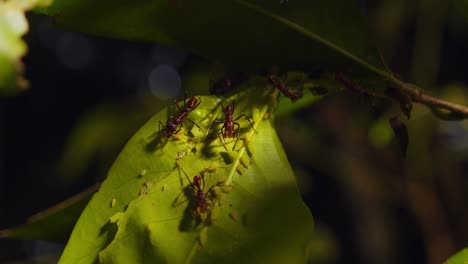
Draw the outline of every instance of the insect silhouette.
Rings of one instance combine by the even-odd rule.
[[[167,138],[172,137],[175,139],[178,139],[174,135],[178,133],[181,129],[183,125],[183,120],[186,119],[192,123],[196,126],[202,131],[203,131],[195,122],[187,117],[187,115],[202,103],[194,97],[190,97],[186,103],[185,96],[184,99],[184,107],[182,110],[175,101],[175,104],[180,113],[174,116],[170,116],[167,121],[166,126],[159,120],[159,128],[160,134]]]
[[[240,72],[235,72],[231,74],[220,79],[216,81],[211,81],[210,84],[210,94],[217,95],[222,95],[227,94],[235,90],[237,87],[248,79],[248,75],[244,73]]]
[[[232,104],[225,107],[221,104],[222,110],[224,114],[224,120],[214,120],[211,125],[208,131],[207,135],[208,137],[209,132],[213,125],[223,123],[223,125],[218,135],[223,143],[224,148],[227,150],[225,138],[237,138],[232,150],[234,150],[240,136],[240,124],[236,121],[243,117],[249,122],[253,129],[253,123],[248,116],[243,113],[236,118],[233,117],[234,113],[234,100]]]
[[[269,75],[267,78],[270,83],[271,84],[276,88],[282,92],[286,97],[290,98],[293,102],[299,99],[303,96],[303,92],[302,90],[298,90],[294,92],[289,89],[285,84],[285,83],[280,81],[279,78],[273,75]]]
[[[214,187],[221,185],[223,183],[220,182],[212,186],[205,192],[205,181],[204,176],[205,172],[211,168],[206,169],[198,175],[193,176],[193,179],[191,180],[183,168],[179,166],[186,178],[190,183],[189,187],[192,192],[192,196],[196,199],[194,204],[195,208],[195,211],[202,222],[204,220],[209,216],[213,205],[212,201],[213,197],[211,197],[210,193]]]
[[[366,90],[352,80],[344,74],[340,72],[339,72],[335,74],[335,80],[339,82],[347,89],[352,92],[361,96],[366,102],[367,103],[372,106],[375,106],[375,99],[376,95]]]

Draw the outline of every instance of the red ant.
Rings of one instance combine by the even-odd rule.
[[[210,81],[210,94],[219,95],[223,95],[231,92],[238,86],[244,82],[248,79],[248,77],[245,73],[239,72],[235,72],[227,76],[226,76],[216,81]]]
[[[303,94],[302,90],[299,90],[295,92],[293,92],[282,82],[275,76],[273,75],[269,75],[267,78],[270,83],[275,87],[281,91],[286,97],[290,98],[293,102],[299,99],[303,96]]]
[[[174,116],[170,116],[165,126],[160,120],[159,123],[160,135],[162,132],[166,138],[172,137],[176,139],[174,135],[178,133],[181,129],[183,125],[183,121],[191,111],[192,111],[201,103],[194,97],[190,97],[187,103],[184,96],[184,107],[182,110],[178,105],[176,101],[175,104],[178,109],[180,113]],[[188,118],[186,119],[191,122],[201,130],[203,131],[195,122]],[[179,129],[176,128],[180,125]],[[161,131],[161,127],[163,128]]]
[[[196,200],[196,210],[201,220],[205,219],[207,214],[211,211],[212,204],[208,197],[209,194],[214,187],[222,185],[220,182],[210,187],[206,192],[204,191],[205,187],[204,173],[209,170],[209,168],[204,170],[200,175],[195,175],[192,182],[185,171],[179,165],[179,167],[183,172],[190,184],[190,188],[193,190]]]
[[[232,105],[228,105],[226,108],[221,104],[222,109],[225,116],[224,118],[224,122],[221,120],[214,120],[210,128],[215,124],[224,123],[218,135],[221,139],[224,147],[227,151],[225,139],[228,138],[237,138],[232,150],[234,150],[237,143],[239,139],[240,133],[240,124],[236,121],[243,117],[250,123],[251,127],[253,127],[253,122],[243,113],[235,119],[233,118],[234,110],[234,102],[233,100]],[[207,135],[208,137],[209,129]],[[237,126],[237,128],[234,127]]]
[[[339,72],[335,74],[335,80],[341,83],[345,88],[354,93],[358,94],[362,96],[366,102],[372,106],[374,106],[375,102],[374,101],[376,95],[364,89],[360,86],[354,82],[348,77],[342,73],[340,72]]]

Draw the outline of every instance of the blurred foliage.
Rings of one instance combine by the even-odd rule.
[[[109,166],[109,162],[116,157],[116,155],[124,145],[125,142],[134,132],[151,114],[154,109],[161,109],[163,106],[162,102],[157,100],[150,100],[154,105],[153,107],[141,102],[127,102],[128,106],[124,107],[122,102],[117,102],[102,104],[90,109],[77,123],[71,132],[57,166],[59,176],[57,180],[65,184],[70,184],[78,181],[96,160],[96,165],[100,170],[100,174],[105,174]]]
[[[27,223],[20,227],[4,230],[0,230],[0,238],[5,237],[17,239],[30,239],[55,242],[58,243],[66,243],[76,222],[87,204],[91,198],[92,194],[98,189],[99,184],[96,184],[85,191],[66,200],[29,218]]]
[[[453,5],[455,9],[459,12],[459,14],[463,15],[466,21],[467,20],[468,22],[468,1],[466,0],[452,0]]]
[[[57,0],[50,7],[38,9],[37,11],[54,17],[57,23],[66,28],[94,34],[132,40],[154,41],[160,43],[180,47],[213,60],[236,66],[248,71],[257,70],[270,71],[273,64],[285,69],[306,69],[318,65],[324,68],[353,72],[363,77],[372,79],[372,88],[383,88],[375,74],[387,77],[391,75],[386,69],[371,41],[363,18],[349,1],[312,1],[306,0],[292,1],[283,6],[279,1],[250,1],[238,0],[221,2],[212,0],[194,1],[142,1],[130,4],[118,3],[114,1],[65,1]],[[86,20],[81,19],[84,12],[88,15]]]
[[[22,39],[23,35],[28,31],[28,23],[25,16],[25,12],[37,6],[47,6],[53,1],[49,0],[29,0],[25,1],[11,0],[6,1],[0,1],[0,95],[10,95],[14,94],[18,91],[18,87],[22,89],[27,88],[28,84],[26,80],[22,77],[24,69],[21,59],[25,54],[27,50],[27,45]]]

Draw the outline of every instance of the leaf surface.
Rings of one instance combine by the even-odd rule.
[[[466,264],[468,261],[468,248],[466,248],[461,251],[457,253],[451,257],[445,262],[443,263],[450,264]]]
[[[253,120],[253,127],[245,118],[238,119],[241,134],[239,142],[230,138],[226,139],[226,150],[218,135],[222,125],[213,126],[207,136],[197,127],[186,121],[175,139],[167,139],[159,133],[159,121],[165,124],[168,117],[179,111],[173,106],[158,113],[139,130],[127,144],[115,162],[100,189],[94,196],[77,223],[67,246],[61,258],[61,263],[93,263],[97,260],[104,263],[217,263],[229,261],[236,263],[241,260],[248,263],[268,262],[273,263],[304,263],[307,259],[307,245],[312,235],[313,221],[309,211],[303,203],[297,189],[295,178],[276,134],[268,117],[279,94],[259,85],[241,94],[223,101],[219,98],[206,96],[196,97],[202,102],[188,117],[200,126],[204,132],[208,131],[214,119],[222,118],[221,103],[226,106],[236,99],[234,119],[244,113]],[[204,214],[196,205],[201,201],[192,188],[195,174],[205,178],[204,192],[208,209]]]

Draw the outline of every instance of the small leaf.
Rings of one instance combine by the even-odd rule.
[[[214,126],[207,137],[193,123],[185,122],[180,132],[168,139],[159,133],[159,122],[164,123],[178,109],[165,109],[157,114],[137,132],[122,151],[99,190],[94,196],[77,223],[67,246],[61,258],[60,263],[93,263],[98,260],[104,263],[156,263],[160,262],[179,263],[191,262],[196,263],[244,262],[249,263],[284,261],[288,263],[306,263],[306,247],[312,235],[313,222],[310,213],[301,200],[293,174],[275,131],[267,118],[278,93],[266,92],[263,85],[224,100],[223,105],[229,105],[236,100],[234,118],[244,113],[254,121],[252,129],[247,120],[239,119],[241,136],[238,142],[234,139],[226,139],[226,150],[218,136],[221,126]],[[196,97],[202,103],[187,116],[206,132],[214,120],[222,118],[221,99],[208,96]],[[204,192],[210,209],[203,213],[197,205],[201,198],[193,192],[191,181],[195,175],[203,176],[206,182]],[[235,143],[237,149],[231,150]]]
[[[466,248],[452,256],[446,261],[443,263],[448,264],[464,264],[468,263],[468,248]]]

